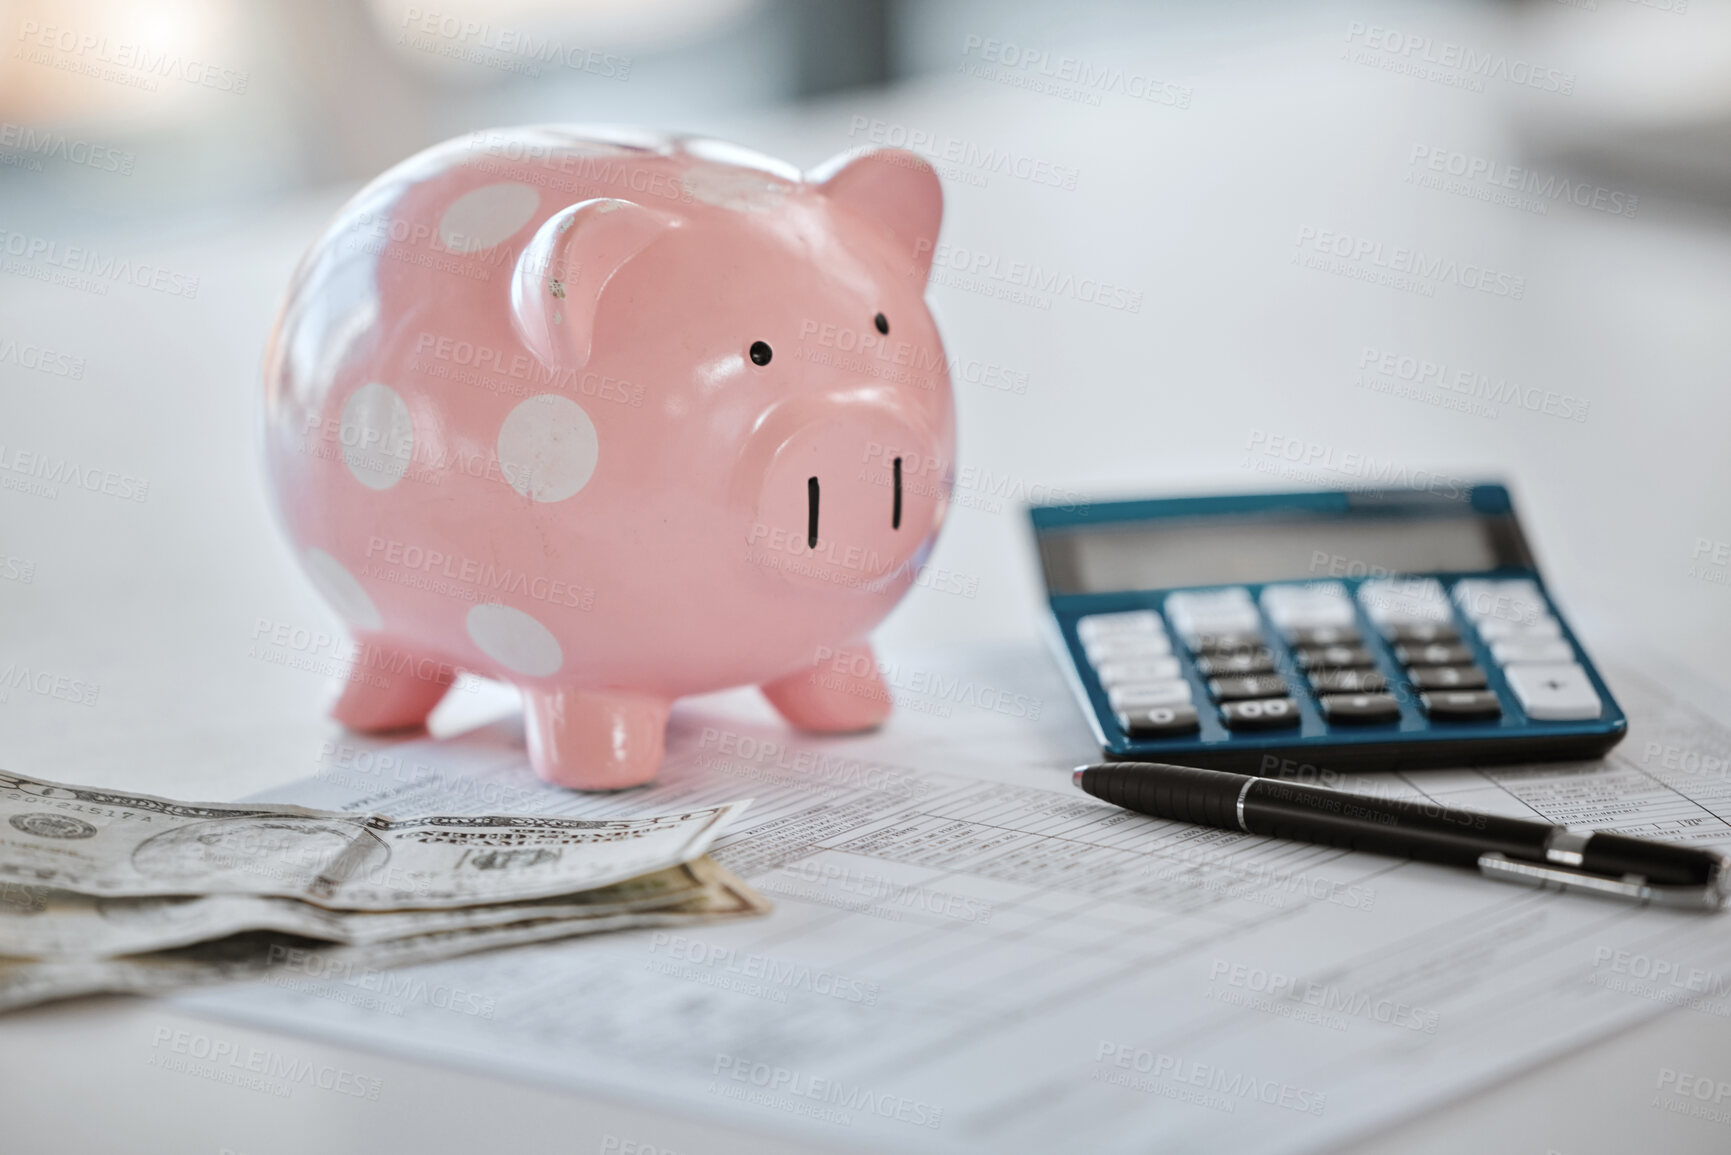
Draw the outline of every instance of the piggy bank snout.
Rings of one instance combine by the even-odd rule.
[[[931,537],[950,486],[950,469],[935,438],[909,415],[883,405],[809,402],[775,413],[761,423],[740,463],[742,488],[756,489],[749,543],[783,562],[774,568],[832,585],[855,586],[889,575],[912,562]]]

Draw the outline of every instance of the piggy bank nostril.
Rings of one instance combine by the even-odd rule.
[[[807,481],[808,510],[807,525],[807,547],[815,550],[818,540],[820,487],[818,478],[814,476]]]
[[[899,530],[902,517],[903,494],[902,475],[902,457],[894,458],[892,467],[893,481],[892,514],[892,530]]]

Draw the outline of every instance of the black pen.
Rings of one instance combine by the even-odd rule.
[[[1728,896],[1728,861],[1723,855],[1697,848],[1603,832],[1584,832],[1546,823],[1448,808],[1426,800],[1389,799],[1313,787],[1287,781],[1157,763],[1115,762],[1078,768],[1073,779],[1078,788],[1103,801],[1160,818],[1413,859],[1477,868],[1488,877],[1542,887],[1585,892],[1668,906],[1717,910]]]

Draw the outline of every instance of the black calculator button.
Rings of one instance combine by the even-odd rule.
[[[1476,665],[1456,666],[1415,667],[1408,673],[1413,685],[1421,690],[1457,689],[1464,690],[1483,689],[1488,684],[1484,670]]]
[[[1320,697],[1319,701],[1325,720],[1335,724],[1372,724],[1396,721],[1400,715],[1398,703],[1393,696],[1385,693],[1365,693],[1361,694],[1331,694]]]
[[[1147,737],[1168,735],[1193,731],[1198,728],[1198,713],[1191,705],[1170,705],[1123,711],[1117,714],[1118,721],[1126,733],[1133,737]]]
[[[1386,680],[1381,673],[1370,669],[1327,669],[1316,671],[1310,674],[1311,685],[1318,694],[1350,694],[1379,692],[1386,689]]]
[[[1264,647],[1256,650],[1202,655],[1197,658],[1196,665],[1198,672],[1205,677],[1218,677],[1232,675],[1265,674],[1273,672],[1274,666],[1271,653]]]
[[[1471,664],[1473,657],[1472,653],[1467,647],[1456,644],[1435,643],[1423,645],[1400,645],[1395,648],[1396,659],[1408,667],[1426,666],[1459,666]]]
[[[1421,698],[1427,713],[1433,718],[1446,720],[1487,718],[1500,716],[1501,710],[1497,695],[1488,691],[1469,691],[1438,691],[1422,694]]]
[[[1362,640],[1359,631],[1350,627],[1314,627],[1288,630],[1286,637],[1294,647],[1357,646]]]
[[[1232,632],[1203,632],[1190,639],[1190,648],[1196,655],[1233,654],[1251,652],[1264,648],[1264,639],[1259,633],[1236,631]]]
[[[1282,728],[1299,724],[1300,716],[1296,701],[1287,697],[1225,702],[1220,708],[1223,720],[1228,728],[1237,730]]]
[[[1459,633],[1452,625],[1444,623],[1409,623],[1390,626],[1386,632],[1389,641],[1396,644],[1417,645],[1427,645],[1439,643],[1451,643],[1459,640]]]
[[[1352,646],[1322,646],[1318,647],[1299,647],[1294,650],[1294,658],[1303,669],[1335,669],[1371,667],[1374,663],[1370,653],[1362,647]]]
[[[1217,701],[1228,701],[1283,697],[1289,693],[1289,687],[1282,677],[1274,675],[1254,675],[1252,676],[1217,678],[1208,683],[1210,692]]]

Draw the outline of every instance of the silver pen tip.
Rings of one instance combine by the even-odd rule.
[[[1072,774],[1072,778],[1073,784],[1079,788],[1082,787],[1083,777],[1087,767],[1077,767]]]

